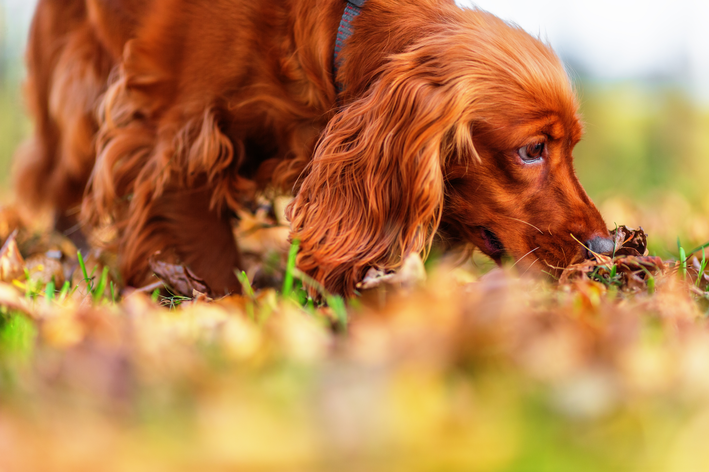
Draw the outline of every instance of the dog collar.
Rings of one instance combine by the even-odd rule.
[[[346,40],[352,35],[353,31],[351,23],[361,13],[361,9],[367,0],[348,0],[339,26],[334,50],[333,71],[333,77],[336,77],[338,71],[342,64],[342,59],[340,55],[341,50],[344,45]],[[336,82],[337,93],[343,92],[344,88],[343,84]]]

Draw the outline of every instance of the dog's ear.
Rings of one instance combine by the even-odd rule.
[[[292,230],[291,238],[300,240],[299,268],[320,282],[331,292],[350,294],[370,266],[386,270],[396,269],[407,254],[427,251],[440,222],[444,193],[443,160],[450,156],[452,148],[469,147],[474,155],[470,134],[460,120],[463,104],[451,96],[451,87],[432,80],[432,75],[419,70],[409,56],[391,63],[364,95],[349,104],[330,121],[317,147],[307,174],[288,212]]]

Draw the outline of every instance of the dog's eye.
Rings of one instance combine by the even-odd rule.
[[[518,150],[518,153],[523,162],[528,164],[533,163],[539,162],[543,157],[544,150],[545,146],[544,143],[535,143],[523,147]]]

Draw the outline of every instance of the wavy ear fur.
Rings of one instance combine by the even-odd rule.
[[[460,121],[464,106],[461,100],[455,100],[454,85],[435,80],[430,68],[423,66],[416,52],[396,55],[365,94],[348,105],[330,121],[317,147],[306,178],[289,210],[293,238],[301,241],[298,267],[323,284],[328,291],[350,295],[370,266],[386,270],[398,268],[406,254],[426,251],[439,225],[444,194],[443,160],[451,154],[451,147],[468,147],[474,153],[470,136]]]

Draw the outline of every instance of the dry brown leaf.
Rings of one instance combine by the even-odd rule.
[[[667,268],[664,262],[660,257],[654,256],[625,256],[627,257],[616,258],[615,263],[620,271],[641,271],[648,270],[652,275],[660,274],[666,270]]]
[[[0,250],[0,281],[9,282],[20,277],[24,274],[25,262],[21,254],[20,253],[16,242],[17,230],[15,230],[7,239]]]
[[[396,274],[392,272],[393,273],[387,273],[381,269],[377,269],[372,267],[368,270],[366,274],[362,281],[357,284],[357,288],[363,290],[367,290],[371,289],[376,288],[387,282],[392,280]]]
[[[263,257],[270,252],[277,252],[286,253],[288,246],[288,236],[290,231],[288,226],[280,225],[264,210],[258,210],[255,214],[245,211],[239,211],[239,222],[234,232],[242,251],[252,253]]]
[[[149,262],[151,268],[155,274],[160,279],[173,290],[173,293],[187,297],[192,297],[195,291],[204,294],[211,294],[212,292],[205,282],[193,273],[190,269],[179,263],[179,258],[172,252],[161,252],[159,251],[151,256]]]
[[[64,268],[60,260],[56,259],[52,253],[32,256],[26,261],[26,267],[32,280],[40,281],[45,285],[53,280],[56,287],[61,287],[65,282]]]
[[[611,232],[611,238],[613,238],[615,243],[615,256],[648,256],[647,243],[647,236],[641,226],[637,231],[624,225],[621,225]]]
[[[611,232],[611,236],[614,240],[616,245],[614,254],[594,254],[594,259],[569,266],[561,273],[560,282],[563,286],[582,279],[590,278],[592,274],[598,277],[603,278],[614,284],[619,284],[622,289],[630,291],[646,291],[649,278],[664,274],[668,268],[661,258],[647,255],[647,236],[642,228],[636,230],[624,226],[620,226]],[[620,275],[620,279],[611,277],[613,272]]]
[[[562,273],[559,283],[565,285],[579,279],[584,278],[594,271],[599,264],[599,262],[594,260],[588,260],[581,263],[572,265],[566,268]]]
[[[59,233],[55,232],[38,234],[34,233],[23,236],[23,231],[18,236],[18,244],[23,254],[30,255],[50,253],[53,257],[64,260],[76,260],[77,254],[77,247],[70,239]],[[95,249],[89,252],[98,254],[100,252]]]
[[[0,306],[5,307],[12,311],[17,311],[29,315],[33,315],[29,305],[28,300],[21,296],[19,292],[12,286],[6,283],[0,282]]]
[[[366,290],[377,288],[386,285],[398,287],[406,289],[411,289],[425,282],[427,277],[424,264],[419,254],[412,254],[404,259],[402,266],[397,272],[385,273],[384,271],[374,268],[370,268],[362,281],[357,284],[357,289]]]

